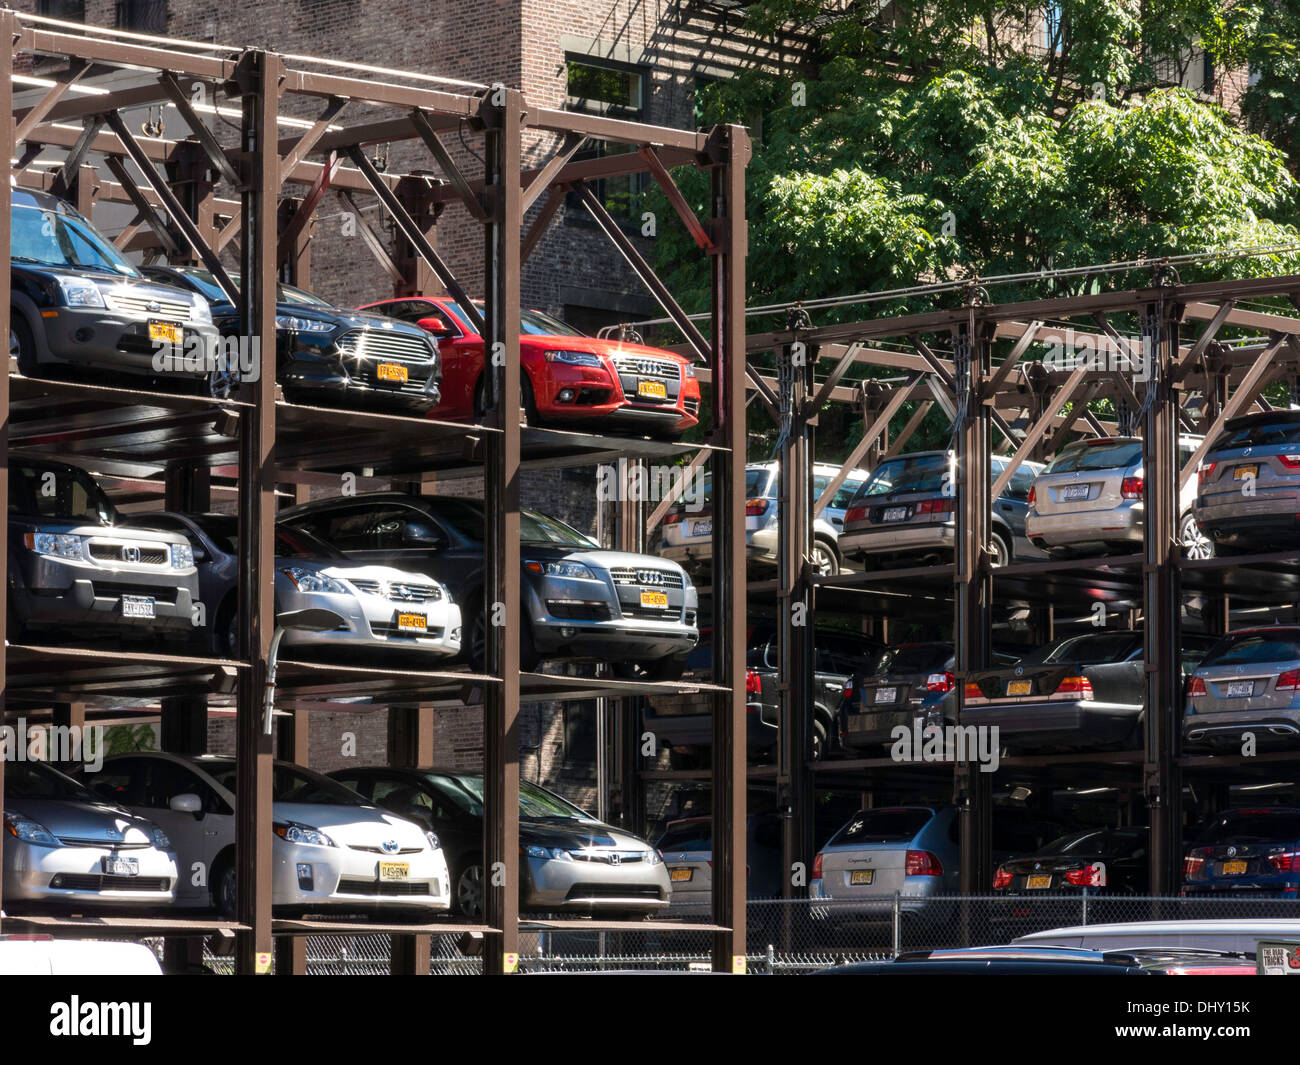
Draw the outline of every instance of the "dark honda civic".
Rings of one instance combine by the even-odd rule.
[[[337,401],[350,406],[424,414],[440,400],[441,364],[437,348],[422,329],[395,319],[338,308],[308,291],[282,283],[277,288],[277,378],[290,402],[325,403]],[[150,266],[143,271],[149,278],[197,293],[209,302],[213,321],[223,338],[239,335],[238,312],[212,273],[195,267]]]
[[[520,906],[531,912],[567,911],[644,914],[667,907],[671,893],[669,877],[659,851],[625,830],[606,825],[556,794],[526,781],[519,781]],[[329,775],[385,810],[415,822],[437,833],[447,858],[453,889],[453,907],[463,916],[478,918],[483,913],[483,854],[484,781],[481,774],[441,769],[365,767],[337,771]]]

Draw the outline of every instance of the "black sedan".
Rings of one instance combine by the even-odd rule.
[[[276,376],[288,400],[295,402],[340,403],[352,406],[425,414],[440,400],[441,364],[437,348],[421,328],[395,319],[338,308],[302,289],[281,283],[277,292]],[[210,303],[212,319],[223,338],[239,336],[239,313],[212,273],[193,267],[150,266],[144,269],[145,276],[198,294]]]
[[[1003,862],[995,873],[993,888],[998,895],[1082,895],[1108,893],[1146,894],[1149,866],[1147,855],[1149,830],[1145,825],[1119,828],[1090,829],[1062,836],[1030,855]]]

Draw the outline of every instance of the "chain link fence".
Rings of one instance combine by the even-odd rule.
[[[751,974],[802,973],[858,961],[884,960],[906,951],[1003,944],[1030,933],[1059,927],[1141,921],[1300,918],[1300,905],[1294,897],[1153,897],[1043,894],[1030,896],[880,896],[863,900],[751,899],[747,912],[746,970]],[[668,921],[630,921],[625,930],[527,931],[521,934],[519,970],[525,973],[711,969],[711,936],[706,930],[674,928]],[[314,975],[384,975],[390,971],[392,937],[388,935],[306,936],[307,972]],[[482,958],[463,954],[461,936],[431,934],[431,972],[442,975],[473,975],[482,973]],[[212,953],[205,945],[204,963],[212,973],[232,973],[233,958]],[[708,910],[674,906],[669,916],[677,921],[709,922]]]

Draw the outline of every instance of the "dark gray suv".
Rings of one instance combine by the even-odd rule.
[[[542,659],[595,659],[609,662],[618,676],[663,680],[679,678],[697,638],[698,595],[686,572],[677,563],[654,556],[604,550],[587,537],[555,519],[531,510],[521,511],[523,616],[528,620],[521,631],[521,668],[532,671]],[[378,493],[317,501],[281,510],[278,520],[307,530],[356,560],[426,574],[448,587],[464,618],[466,654],[473,669],[483,666],[487,634],[484,606],[484,504],[477,499]]]
[[[9,638],[17,641],[27,629],[54,629],[72,638],[85,630],[138,631],[189,636],[192,632],[192,607],[198,596],[198,576],[189,542],[178,533],[122,525],[112,504],[94,479],[82,469],[60,463],[14,458],[9,465]]]

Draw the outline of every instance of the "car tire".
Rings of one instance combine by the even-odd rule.
[[[1182,547],[1184,557],[1193,560],[1214,558],[1216,553],[1216,546],[1213,540],[1200,530],[1192,512],[1188,511],[1181,517],[1179,527],[1179,541]]]
[[[453,908],[456,913],[464,917],[475,920],[481,919],[484,905],[483,886],[483,867],[480,859],[476,854],[452,876],[452,890]]]
[[[1000,568],[1010,563],[1012,557],[1010,548],[1002,533],[993,530],[990,541],[991,550],[990,557],[990,564],[992,568]]]
[[[814,572],[820,576],[834,576],[841,571],[841,563],[838,552],[834,544],[828,540],[821,538],[814,539],[812,563]]]
[[[534,390],[526,371],[521,370],[521,404],[524,414],[524,424],[535,426],[540,425],[540,418],[537,411]],[[479,423],[486,415],[486,375],[481,373],[474,387],[473,405],[474,417]]]
[[[233,855],[222,855],[213,865],[209,886],[213,908],[225,919],[236,920],[238,912],[237,899],[237,878]]]
[[[822,717],[817,717],[813,723],[813,729],[811,749],[809,754],[812,761],[822,761],[828,753],[830,740],[827,722]]]
[[[43,376],[38,359],[38,351],[35,339],[30,327],[20,311],[11,304],[11,328],[10,347],[11,355],[16,361],[19,372],[26,378],[37,378]]]

